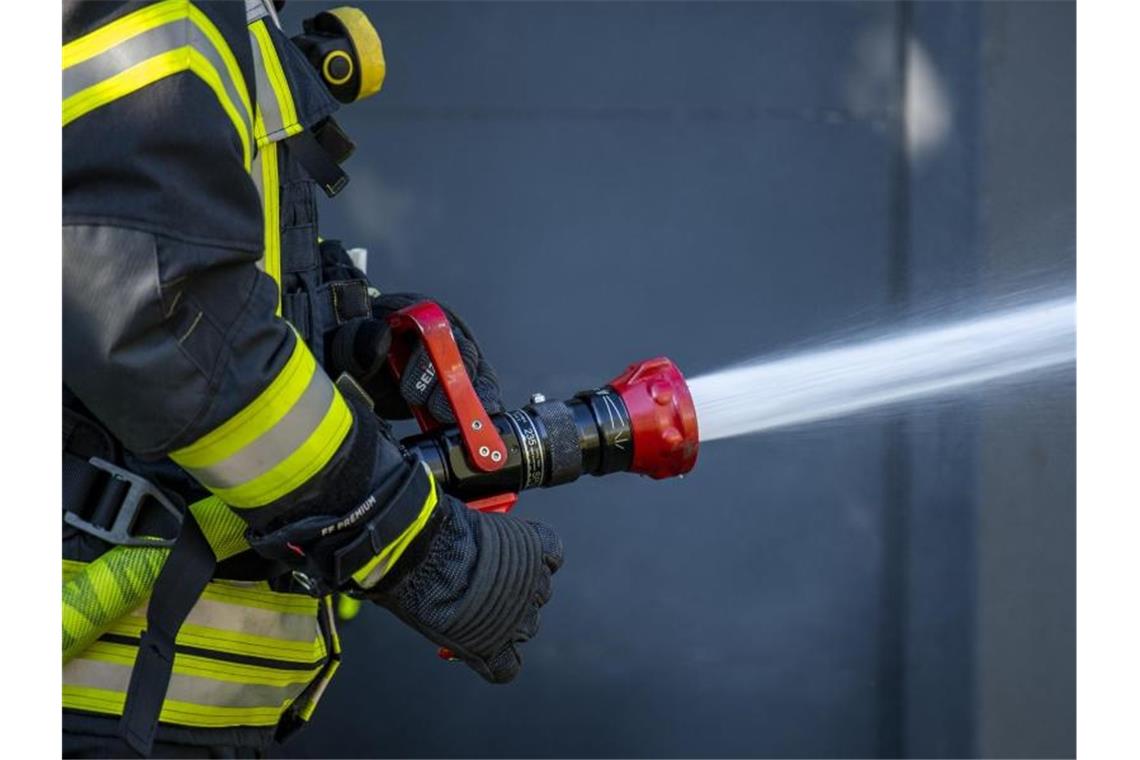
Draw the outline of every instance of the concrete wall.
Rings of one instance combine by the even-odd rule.
[[[1075,441],[1076,410],[1072,374],[1063,382],[1043,386],[1020,404],[993,405],[984,417],[979,455],[978,529],[977,730],[981,753],[992,756],[1042,757],[1075,755],[1076,658]],[[1075,281],[1075,133],[1076,129],[1075,6],[1067,3],[1003,3],[986,6],[986,67],[983,180],[983,282],[990,291],[1011,289],[1009,283],[1046,287]]]

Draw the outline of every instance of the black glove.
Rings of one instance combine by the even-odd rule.
[[[444,496],[428,529],[418,537],[399,568],[362,595],[387,608],[432,641],[448,649],[493,684],[513,680],[523,665],[516,645],[534,637],[539,623],[539,609],[551,596],[551,576],[562,564],[562,543],[548,526],[500,514],[483,514],[470,509],[454,499]]]
[[[418,343],[410,355],[401,380],[398,384],[387,366],[387,357],[391,342],[391,334],[386,319],[391,313],[420,301],[433,300],[419,294],[398,293],[379,296],[373,300],[373,318],[356,319],[340,327],[332,340],[329,359],[333,374],[346,371],[361,385],[371,398],[380,417],[387,419],[406,419],[411,417],[410,405],[424,407],[435,420],[444,423],[455,423],[455,417],[445,393],[438,383],[430,357],[422,343]],[[460,354],[475,391],[490,415],[504,410],[496,374],[481,352],[470,328],[451,310],[443,307],[450,322]]]

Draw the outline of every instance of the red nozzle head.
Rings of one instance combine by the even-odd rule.
[[[665,356],[633,364],[608,384],[622,399],[629,413],[633,442],[633,461],[630,471],[661,479],[685,474],[693,468],[697,457],[699,440],[696,411],[684,377],[675,364]]]

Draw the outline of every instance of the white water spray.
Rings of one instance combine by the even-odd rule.
[[[925,329],[913,329],[841,347],[819,349],[768,361],[763,360],[697,377],[688,383],[696,407],[701,441],[706,441],[841,417],[904,401],[949,394],[980,384],[1023,379],[1029,374],[1075,362],[1075,304],[1071,296]]]

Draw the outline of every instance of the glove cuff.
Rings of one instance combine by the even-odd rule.
[[[360,589],[368,589],[376,585],[396,564],[425,529],[437,506],[439,498],[437,486],[428,468],[421,461],[400,485],[396,494],[388,497],[389,505],[382,513],[363,525],[358,536],[333,554],[333,576],[340,588],[351,580]]]
[[[265,535],[248,535],[251,547],[261,555],[304,567],[304,572],[334,589],[343,589],[353,582],[360,588],[371,587],[392,568],[427,524],[439,500],[434,479],[427,468],[420,463],[407,469],[384,483],[352,510],[339,517],[326,515],[304,518]]]

